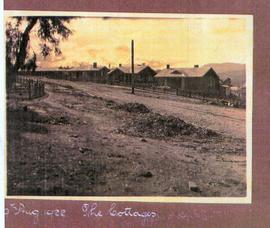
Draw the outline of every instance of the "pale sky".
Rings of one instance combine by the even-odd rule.
[[[195,64],[220,63],[225,62],[246,63],[249,48],[251,44],[251,30],[245,18],[229,18],[221,19],[217,18],[179,19],[143,19],[111,18],[107,19],[99,18],[80,18],[72,21],[68,26],[73,31],[73,35],[66,41],[61,42],[62,56],[56,56],[52,55],[45,59],[38,57],[38,65],[45,68],[64,66],[79,66],[79,64],[91,64],[96,61],[100,65],[107,65],[116,66],[120,63],[124,65],[130,64],[130,45],[132,38],[135,43],[135,64],[147,63],[154,68],[164,68],[167,63],[174,67],[190,67]],[[37,53],[37,40],[33,34],[31,37],[31,46]]]

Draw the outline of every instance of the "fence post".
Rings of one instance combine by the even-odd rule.
[[[33,96],[38,97],[38,82],[35,82],[35,95]]]
[[[40,87],[41,85],[40,90],[40,95],[43,96],[44,95],[43,86],[44,85],[41,81],[41,83]]]
[[[28,80],[28,96],[30,100],[31,98],[31,82],[32,81]]]
[[[41,97],[42,96],[41,89],[41,82],[39,82],[38,87],[38,96]]]

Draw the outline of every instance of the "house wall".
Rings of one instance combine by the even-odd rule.
[[[107,83],[112,84],[123,83],[124,81],[125,74],[121,71],[118,69],[115,70],[109,74],[107,76]]]
[[[87,79],[88,81],[99,82],[101,79],[101,75],[99,71],[88,71],[87,74],[88,78]]]
[[[228,87],[220,86],[220,96],[223,98],[229,97],[230,95],[230,87]]]
[[[166,77],[157,77],[159,78],[154,78],[154,83],[159,86],[163,86],[170,87],[172,89],[174,89],[181,88],[183,84],[183,78],[175,77],[176,78]]]
[[[107,76],[107,82],[110,84],[115,84],[119,83],[124,84],[131,84],[132,82],[132,74],[130,73],[125,73],[122,71],[118,69],[116,69]],[[154,75],[157,73],[154,71],[149,67],[146,67],[145,69],[138,74],[139,73],[135,73],[134,76],[134,83],[139,84],[149,84],[154,82]]]
[[[158,79],[159,83],[158,84],[162,86],[167,86],[173,89],[181,88],[182,82],[182,78],[166,78],[162,79]]]
[[[146,67],[144,70],[139,73],[135,79],[136,79],[136,83],[153,83],[154,81],[154,75],[157,73],[150,68],[151,67]]]
[[[220,91],[219,86],[219,78],[214,71],[208,71],[207,74],[202,77],[187,77],[183,78],[182,86],[181,89],[191,93],[198,93],[204,95],[219,95]]]
[[[184,94],[189,93],[195,93],[203,95],[219,95],[220,92],[219,87],[219,78],[217,74],[212,70],[210,70],[202,77],[180,77],[170,78],[172,77],[157,78],[159,86],[160,85],[167,86],[173,89],[177,89]]]
[[[91,81],[100,83],[105,82],[107,77],[108,69],[104,68],[100,70],[96,70],[82,71],[81,70],[78,80],[83,81]]]
[[[203,85],[204,91],[204,92],[210,94],[217,95],[219,94],[220,84],[219,82],[220,80],[218,76],[215,72],[214,70],[210,69],[203,78],[203,82],[204,86]]]

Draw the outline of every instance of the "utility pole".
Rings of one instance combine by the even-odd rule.
[[[132,40],[131,43],[131,71],[132,73],[131,77],[132,91],[131,93],[134,94],[134,40]]]

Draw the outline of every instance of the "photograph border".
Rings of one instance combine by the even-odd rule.
[[[45,200],[68,200],[101,201],[142,202],[178,203],[198,203],[223,204],[227,203],[234,204],[252,204],[252,130],[253,108],[253,32],[253,15],[245,14],[247,15],[229,14],[193,14],[171,13],[128,13],[96,12],[88,12],[56,11],[48,12],[50,11],[34,11],[4,10],[4,17],[19,16],[77,16],[99,18],[99,17],[128,18],[165,18],[169,19],[171,18],[175,19],[188,18],[225,18],[229,17],[238,18],[246,18],[248,26],[250,30],[249,37],[251,45],[248,50],[249,56],[247,56],[246,71],[246,128],[246,197],[191,197],[175,196],[171,197],[163,196],[11,196],[7,195],[7,138],[5,133],[4,139],[5,151],[5,199],[22,199]],[[6,118],[4,126],[6,132]]]

